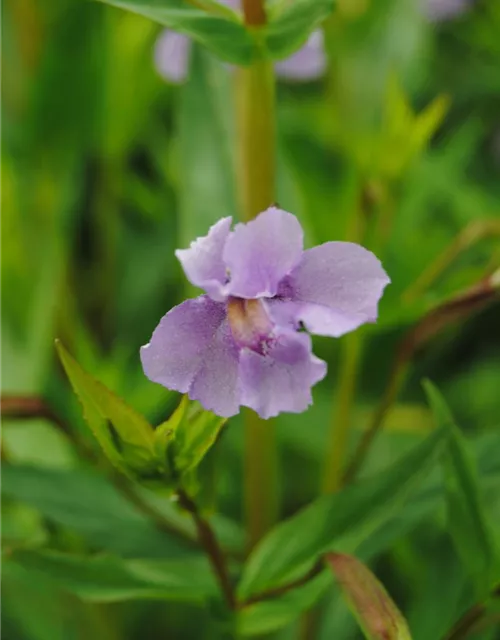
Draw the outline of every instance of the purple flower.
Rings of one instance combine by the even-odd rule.
[[[423,5],[425,14],[431,22],[439,22],[449,20],[461,15],[471,8],[474,0],[424,0],[424,5]]]
[[[251,407],[265,419],[285,411],[297,413],[305,410],[312,401],[311,387],[326,375],[326,363],[312,355],[310,337],[301,327],[317,334],[337,337],[377,318],[377,304],[389,279],[375,256],[361,246],[345,242],[329,242],[304,252],[302,227],[294,215],[272,207],[247,224],[239,224],[231,231],[231,218],[224,218],[211,227],[207,236],[198,239],[187,249],[175,252],[188,278],[195,285],[205,290],[206,294],[186,301],[175,307],[162,318],[149,343],[141,349],[142,364],[148,379],[186,394],[220,416],[236,415],[240,405]]]
[[[290,80],[305,81],[319,79],[326,71],[326,58],[323,45],[323,35],[321,30],[313,32],[303,47],[284,60],[276,63],[275,67],[276,73],[279,77]],[[186,78],[188,73],[191,42],[187,36],[166,29],[160,34],[155,47],[154,59],[156,68],[162,77],[168,81],[175,83],[183,82]]]

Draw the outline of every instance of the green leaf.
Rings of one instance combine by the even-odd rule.
[[[341,588],[343,593],[367,640],[411,640],[410,632],[406,621],[384,587],[370,570],[356,558],[347,554],[331,553],[326,558]]]
[[[175,505],[154,493],[137,487],[142,499],[151,501],[151,506],[171,522],[177,530],[185,533],[186,541],[157,529],[150,519],[141,513],[104,478],[89,471],[79,470],[63,471],[25,466],[4,464],[2,470],[2,496],[35,508],[49,521],[79,534],[96,550],[103,550],[127,557],[156,558],[179,558],[196,556],[202,553],[189,542],[196,540],[196,532],[191,519],[181,513]],[[221,516],[214,516],[211,521],[218,537],[224,547],[237,552],[241,551],[244,535],[234,522]]]
[[[238,612],[237,626],[239,634],[246,636],[259,635],[272,632],[285,626],[295,619],[303,612],[309,609],[323,594],[332,581],[331,575],[325,571],[303,586],[292,590],[278,597],[245,606]]]
[[[212,15],[195,7],[191,4],[182,0],[101,0],[107,4],[139,14],[192,38],[205,46],[224,60],[237,64],[250,64],[254,54],[254,43],[251,35],[239,20],[237,15],[224,10],[220,15]]]
[[[294,0],[285,4],[283,9],[271,12],[269,25],[266,30],[266,42],[267,48],[272,58],[284,58],[300,48],[306,41],[311,33],[333,10],[335,0]]]
[[[73,388],[83,407],[85,419],[109,460],[119,469],[127,475],[134,478],[143,474],[147,476],[158,470],[158,463],[154,449],[154,430],[146,420],[102,384],[85,372],[66,350],[58,340],[56,346],[59,356]]]
[[[108,628],[104,628],[98,611],[95,606],[83,602],[76,598],[70,598],[43,575],[26,569],[15,563],[6,561],[2,563],[2,632],[4,637],[28,640],[74,640],[88,638],[95,640],[111,640]],[[25,614],[29,609],[29,615]]]
[[[486,596],[500,578],[500,555],[495,545],[492,527],[487,517],[478,483],[478,474],[465,439],[457,426],[445,401],[436,387],[428,379],[423,385],[438,426],[448,430],[450,435],[448,451],[444,459],[446,494],[449,530],[458,553],[476,585],[479,597]]]
[[[233,216],[237,209],[235,191],[234,163],[232,157],[234,135],[232,131],[232,88],[227,73],[215,59],[200,47],[196,46],[192,49],[189,78],[182,88],[178,109],[178,152],[172,160],[178,172],[180,213],[178,246],[185,247],[197,237],[206,234],[210,226],[223,216]]]
[[[193,548],[182,543],[175,537],[170,537],[156,528],[152,522],[140,513],[101,476],[82,470],[62,471],[58,470],[25,466],[4,464],[2,470],[2,499],[10,499],[37,509],[48,521],[67,528],[79,534],[96,550],[104,550],[128,557],[173,558],[191,555],[197,552]],[[187,535],[195,533],[187,526],[186,531]],[[186,518],[182,518],[188,526],[191,522]]]
[[[126,560],[113,556],[80,557],[49,551],[17,551],[10,555],[8,561],[46,577],[63,589],[78,596],[83,599],[96,602],[114,602],[142,598],[156,598],[183,601],[201,600],[215,594],[217,589],[209,565],[204,558],[188,560]]]
[[[159,460],[165,460],[165,464],[169,464],[167,451],[171,443],[176,436],[177,431],[187,420],[187,412],[189,405],[188,395],[184,395],[181,401],[173,413],[168,419],[157,427],[154,432],[154,446],[155,452]]]
[[[210,412],[201,410],[186,421],[182,423],[175,433],[175,438],[172,445],[173,453],[173,458],[176,471],[182,475],[196,468],[203,458],[209,449],[214,443],[227,419],[218,416]]]
[[[289,520],[279,525],[265,537],[250,557],[238,589],[240,597],[244,599],[256,593],[279,585],[304,573],[320,555],[330,550],[342,552],[354,552],[359,545],[385,522],[389,521],[396,507],[404,501],[422,478],[433,466],[444,445],[446,430],[440,430],[431,434],[420,444],[385,471],[354,486],[349,487],[337,494],[321,497]]]

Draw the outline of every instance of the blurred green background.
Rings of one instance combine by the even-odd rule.
[[[98,3],[79,0],[5,0],[3,10],[2,271],[2,407],[15,414],[34,406],[36,417],[4,417],[2,438],[4,550],[49,548],[82,555],[107,552],[135,559],[188,558],[186,550],[168,542],[111,487],[99,466],[82,458],[73,444],[75,435],[96,452],[77,403],[54,355],[54,338],[59,337],[81,365],[157,424],[169,414],[179,399],[143,376],[138,354],[162,315],[191,292],[173,254],[223,216],[237,215],[231,71],[199,46],[193,47],[188,82],[178,86],[165,82],[154,69],[153,49],[161,27],[142,18]],[[362,330],[364,344],[352,414],[351,436],[353,447],[385,391],[400,342],[434,309],[481,282],[500,267],[500,2],[478,0],[447,20],[431,21],[427,10],[439,0],[341,0],[324,28],[330,69],[321,80],[305,83],[278,82],[278,205],[300,217],[309,246],[333,239],[357,238],[376,252],[393,281],[381,301],[379,323]],[[486,469],[496,471],[485,484],[489,512],[498,532],[500,524],[500,305],[492,294],[479,304],[467,304],[419,341],[401,389],[370,452],[363,474],[384,467],[433,427],[419,381],[425,376],[438,383]],[[146,599],[104,604],[77,597],[37,568],[5,561],[3,572],[3,634],[13,640],[222,638],[205,604]],[[423,516],[416,527],[395,538],[375,562],[379,576],[407,616],[416,640],[437,640],[459,616],[468,597],[468,580],[444,532],[441,506]],[[317,495],[329,427],[334,418],[343,340],[315,339],[315,352],[329,362],[329,375],[314,391],[315,403],[305,415],[281,415],[276,421],[279,455],[280,514],[290,515]],[[206,509],[218,512],[229,545],[242,544],[242,431],[236,418],[202,467],[202,495]],[[311,637],[350,640],[360,636],[343,603],[330,592],[324,599]],[[300,638],[301,626],[294,620],[275,635],[280,638]],[[470,637],[492,640],[500,635],[494,624]]]

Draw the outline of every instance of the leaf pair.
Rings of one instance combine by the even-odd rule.
[[[172,416],[155,430],[146,419],[82,369],[61,344],[56,342],[57,351],[73,388],[82,405],[86,421],[110,462],[128,477],[151,488],[163,488],[172,489],[182,484],[188,474],[196,468],[216,438],[225,421],[212,413],[200,410],[184,398]]]
[[[334,0],[295,0],[291,2],[283,1],[274,5],[268,16],[269,23],[257,31],[249,30],[242,22],[240,16],[230,9],[211,0],[201,0],[197,3],[186,0],[101,0],[106,3],[141,15],[192,38],[205,46],[222,59],[235,64],[248,65],[261,54],[274,59],[284,58],[297,49],[305,42],[312,31],[333,10]]]

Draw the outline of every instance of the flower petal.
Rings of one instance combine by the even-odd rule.
[[[222,258],[223,250],[227,239],[230,235],[231,216],[220,220],[211,227],[207,235],[192,242],[190,248],[176,251],[175,253],[191,283],[205,290],[208,295],[213,299],[220,302],[224,301],[227,297],[224,292],[224,286],[227,279],[226,268]]]
[[[189,397],[200,402],[204,408],[224,417],[231,417],[239,412],[239,390],[238,369],[239,349],[234,341],[227,321],[223,321],[219,328],[205,351],[203,362],[189,390]]]
[[[316,30],[310,36],[305,44],[297,51],[287,58],[275,64],[275,69],[278,76],[285,79],[304,81],[317,79],[323,76],[326,70],[327,62],[324,47],[322,31]]]
[[[272,297],[277,293],[279,283],[293,268],[299,262],[303,248],[303,231],[297,218],[291,214],[272,206],[249,223],[237,225],[225,244],[223,256],[226,265],[230,271],[230,281],[227,288],[231,295],[243,298]]]
[[[184,393],[188,391],[203,362],[206,351],[226,316],[225,305],[213,301],[205,295],[194,299],[189,299],[169,311],[162,319],[153,333],[150,343],[141,348],[141,360],[145,374],[151,380],[171,389]]]
[[[155,46],[154,57],[156,69],[165,80],[176,83],[184,82],[188,74],[189,58],[191,43],[188,37],[170,30],[166,29],[161,32]]]
[[[241,404],[254,409],[261,417],[266,419],[277,415],[281,412],[301,413],[312,403],[311,387],[325,376],[327,369],[326,364],[311,353],[311,339],[307,334],[286,331],[278,335],[275,343],[264,356],[249,349],[243,349],[240,355],[239,376],[241,388]]]
[[[274,301],[269,305],[271,315],[274,321],[282,325],[303,322],[309,331],[317,334],[338,337],[354,329],[367,322],[374,322],[377,317],[377,305],[385,287],[390,281],[379,260],[369,251],[359,245],[345,242],[329,242],[304,252],[301,262],[286,280],[287,295],[285,299]]]

